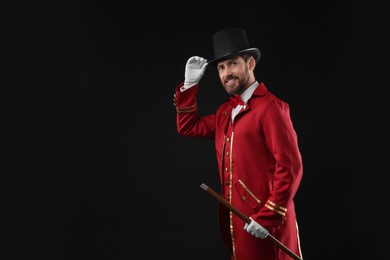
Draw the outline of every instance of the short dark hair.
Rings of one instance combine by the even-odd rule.
[[[254,56],[249,53],[243,53],[238,56],[241,56],[243,58],[245,62],[247,62],[251,56],[252,57]]]

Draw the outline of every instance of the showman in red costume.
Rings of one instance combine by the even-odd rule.
[[[303,173],[302,159],[298,144],[298,138],[291,119],[289,105],[269,91],[264,83],[256,80],[254,71],[261,55],[259,49],[250,47],[245,30],[238,28],[227,28],[213,34],[214,59],[210,61],[198,56],[190,57],[185,65],[185,80],[175,88],[174,103],[177,113],[177,132],[182,135],[214,140],[221,184],[221,196],[232,204],[245,215],[250,216],[251,223],[246,223],[223,206],[219,205],[219,220],[222,237],[231,254],[231,260],[291,260],[291,257],[265,238],[270,234],[277,239],[303,260],[294,202],[294,197],[300,185]],[[197,94],[199,83],[208,66],[216,67],[222,84],[231,99],[221,104],[214,114],[198,115]]]

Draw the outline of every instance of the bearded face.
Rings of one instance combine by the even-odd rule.
[[[242,57],[239,56],[223,61],[219,63],[217,67],[220,79],[221,82],[227,93],[231,95],[237,95],[241,93],[246,89],[253,83],[251,77],[251,72],[249,69],[249,62],[246,62]]]

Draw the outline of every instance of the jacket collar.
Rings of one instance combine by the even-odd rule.
[[[264,83],[262,82],[260,82],[257,87],[254,91],[252,95],[253,96],[264,96],[268,91],[268,90]]]

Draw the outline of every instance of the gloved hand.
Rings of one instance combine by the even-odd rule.
[[[208,65],[207,60],[201,57],[197,56],[193,56],[188,59],[186,64],[185,71],[185,75],[184,86],[182,86],[186,89],[194,85],[199,83],[205,72],[207,65]]]
[[[251,221],[249,225],[246,223],[244,227],[245,230],[249,233],[258,238],[265,239],[269,234],[268,230],[267,230],[255,221],[250,217]]]

